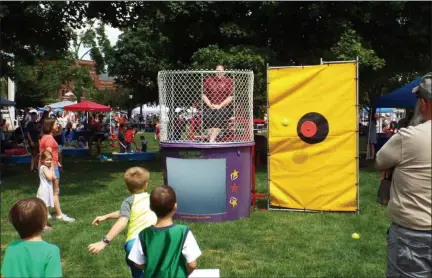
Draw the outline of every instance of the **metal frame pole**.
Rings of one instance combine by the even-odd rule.
[[[359,180],[359,162],[360,158],[359,151],[359,126],[358,122],[359,118],[359,70],[359,58],[357,55],[356,60],[356,111],[356,146],[357,144],[356,153],[356,178],[357,196],[356,194],[357,202],[357,215],[361,214],[360,213],[360,207],[359,203],[360,199]]]
[[[266,76],[267,92],[266,90],[267,96],[267,103],[266,107],[267,117],[267,210],[270,210],[270,169],[270,159],[271,157],[270,152],[269,141],[270,121],[270,115],[269,94],[269,70],[270,68],[268,62],[267,65]]]

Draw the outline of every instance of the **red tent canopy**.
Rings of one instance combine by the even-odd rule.
[[[63,109],[67,111],[73,111],[92,112],[109,112],[111,111],[111,107],[102,105],[91,101],[85,100],[84,100],[79,103],[74,104],[66,106],[65,105]]]

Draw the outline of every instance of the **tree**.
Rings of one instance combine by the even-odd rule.
[[[209,66],[209,61],[215,61],[214,56],[226,59],[231,66],[245,65],[252,67],[257,78],[254,95],[258,98],[264,98],[266,85],[264,66],[257,66],[267,63],[271,65],[317,65],[321,57],[326,60],[346,59],[353,60],[357,55],[361,57],[361,100],[366,105],[370,105],[374,98],[386,90],[389,90],[412,76],[427,71],[431,65],[429,40],[430,32],[431,5],[427,2],[284,2],[277,1],[269,2],[190,2],[143,2],[138,24],[125,30],[114,50],[115,61],[109,63],[109,71],[118,75],[125,86],[134,86],[147,77],[156,82],[157,71],[161,69],[182,69],[198,66]]]
[[[129,104],[129,97],[130,91],[119,86],[114,89],[110,88],[100,90],[94,89],[87,92],[87,98],[94,101],[108,106],[115,107],[119,107],[123,109],[128,108]]]
[[[73,30],[78,29],[86,23],[85,19],[89,20],[98,19],[115,27],[126,27],[127,24],[133,25],[143,6],[140,2],[92,2],[70,1],[58,2],[4,1],[0,3],[0,9],[1,31],[2,35],[0,56],[1,68],[0,77],[7,76],[14,78],[13,63],[19,63],[29,65],[34,65],[42,56],[49,56],[52,61],[62,56],[69,49],[69,43],[73,34]]]

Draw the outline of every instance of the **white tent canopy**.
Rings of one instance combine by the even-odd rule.
[[[59,102],[47,105],[48,106],[52,108],[53,109],[57,109],[65,107],[63,106],[71,105],[77,103],[76,101],[72,102],[74,101],[63,101]]]
[[[159,114],[160,112],[160,107],[158,106],[149,106],[146,104],[145,103],[142,107],[142,113],[145,114]],[[140,112],[140,107],[138,107],[134,109],[133,108],[132,112],[133,116],[135,114],[139,114]]]

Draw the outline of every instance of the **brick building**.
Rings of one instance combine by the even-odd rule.
[[[78,62],[79,66],[84,67],[88,67],[90,75],[94,81],[95,87],[99,90],[110,88],[115,88],[114,78],[110,77],[106,74],[97,75],[95,68],[97,62],[86,60],[79,60]],[[69,87],[65,84],[61,85],[58,92],[58,97],[59,101],[66,100],[72,100],[76,97],[69,91],[74,89],[74,82],[72,81],[69,86]],[[85,91],[83,94],[83,98],[85,98]]]

